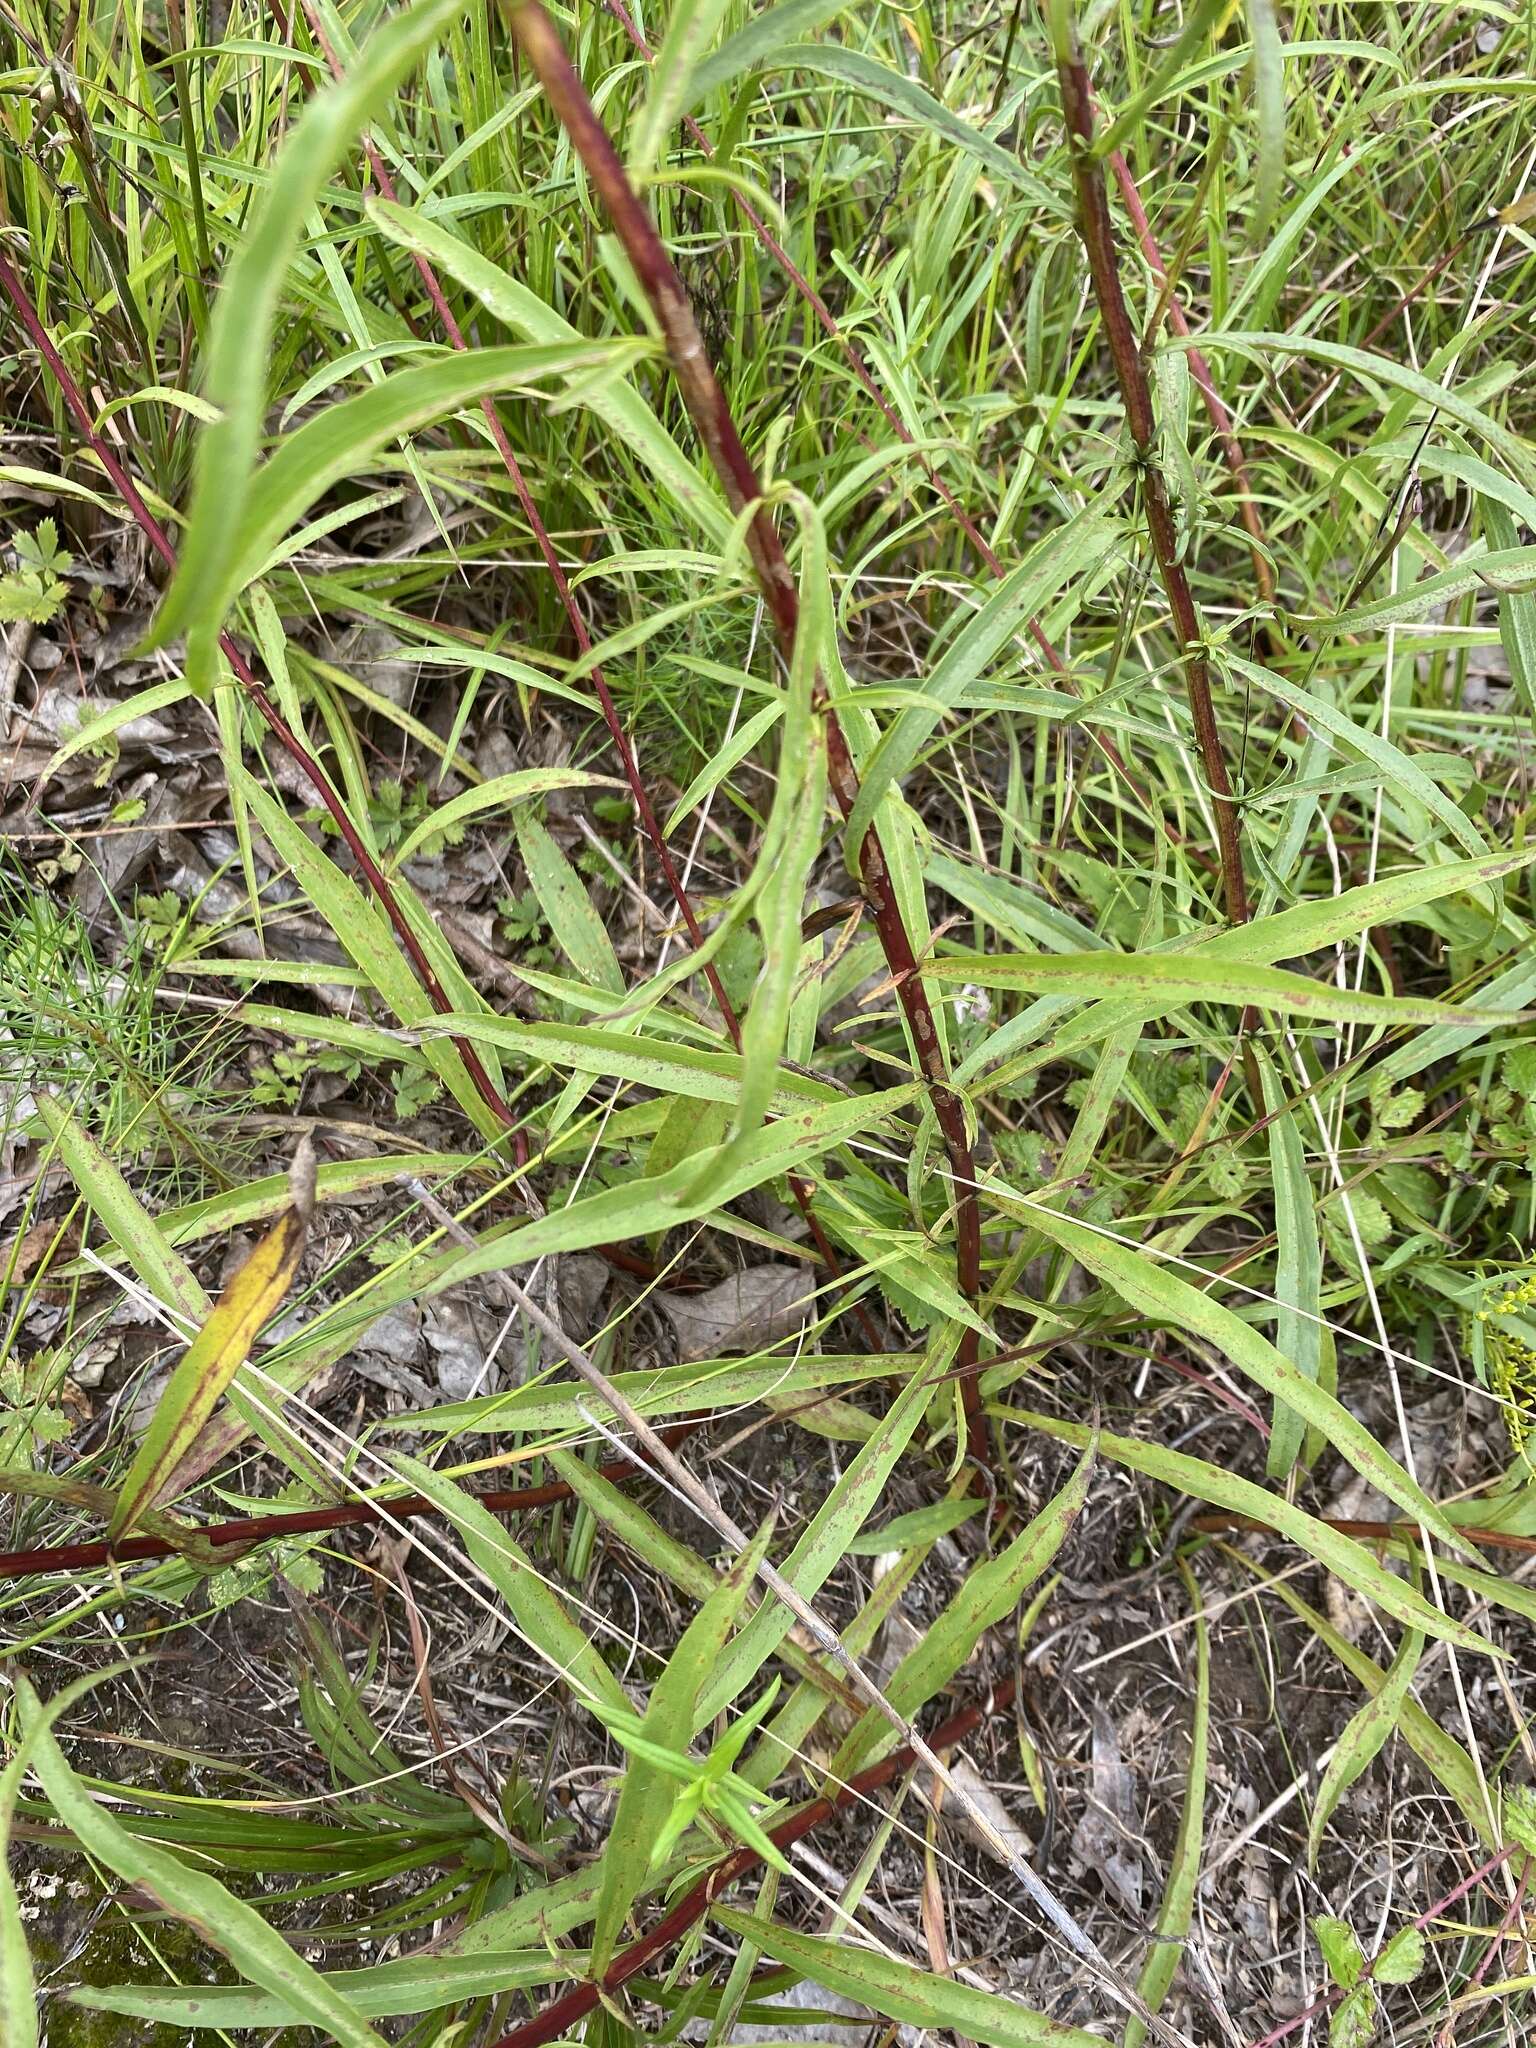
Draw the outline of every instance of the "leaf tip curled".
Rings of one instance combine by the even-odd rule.
[[[302,1225],[307,1228],[314,1211],[317,1182],[317,1160],[312,1136],[307,1131],[302,1138],[290,1166],[288,1183],[290,1202]]]

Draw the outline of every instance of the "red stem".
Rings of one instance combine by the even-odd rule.
[[[1249,537],[1256,580],[1263,601],[1272,602],[1275,590],[1273,572],[1263,546],[1263,533],[1243,452],[1232,419],[1219,394],[1207,359],[1197,346],[1191,345],[1186,352],[1191,375],[1201,395],[1239,494],[1240,514]],[[1160,287],[1167,284],[1167,269],[1153,233],[1135,179],[1120,151],[1111,151],[1107,160],[1120,188],[1123,201],[1148,264]],[[1170,324],[1182,339],[1189,339],[1191,329],[1176,296],[1170,294],[1167,315]]]
[[[1086,70],[1071,27],[1066,46],[1057,50],[1058,73],[1077,204],[1078,226],[1137,457],[1150,538],[1183,656],[1187,692],[1205,778],[1211,797],[1228,916],[1234,924],[1248,921],[1249,910],[1238,823],[1212,698],[1209,663],[1196,607],[1182,560],[1175,519],[1157,457],[1157,425],[1145,365],[1123,292],[1106,191],[1092,152],[1094,131],[1093,100]]]
[[[540,2013],[505,2033],[492,2048],[536,2048],[565,2034],[599,2004],[685,1934],[728,1886],[753,1870],[763,1859],[756,1848],[742,1847],[713,1868],[659,1922],[613,1961],[599,1982],[574,1985]],[[847,1806],[881,1788],[911,1768],[916,1752],[904,1745],[828,1794],[811,1802],[767,1832],[776,1847],[787,1849]],[[1016,1687],[1011,1679],[988,1694],[984,1700],[955,1714],[927,1739],[933,1752],[952,1748],[991,1715],[1011,1705]]]
[[[408,1495],[382,1503],[352,1502],[331,1507],[291,1511],[186,1528],[187,1537],[218,1547],[237,1546],[241,1551],[258,1542],[357,1526],[366,1526],[444,1514],[440,1505],[421,1495]],[[62,1570],[73,1573],[105,1565],[163,1559],[180,1553],[172,1539],[144,1535],[125,1538],[117,1542],[93,1541],[0,1553],[0,1581]],[[493,1513],[525,1513],[571,1497],[572,1489],[565,1481],[474,1495],[480,1506]],[[617,1482],[644,1476],[647,1468],[639,1457],[623,1457],[598,1466],[598,1476]],[[661,1435],[673,1447],[701,1425],[703,1420],[673,1426]]]
[[[1006,574],[1003,563],[942,477],[918,448],[915,438],[885,397],[858,348],[840,326],[830,309],[744,194],[732,186],[730,196],[773,261],[777,262],[830,339],[841,349],[857,381],[903,445],[912,448],[924,476],[944,502],[991,574],[1000,579]],[[1090,727],[1087,735],[1138,801],[1175,845],[1184,843],[1131,772],[1113,741]],[[1050,668],[1074,697],[1079,694],[1068,665],[1034,616],[1025,627]],[[654,63],[654,54],[621,0],[606,0],[607,7],[647,63]],[[695,118],[685,113],[682,124],[707,160],[713,158],[714,148]]]
[[[741,439],[699,333],[688,294],[630,181],[551,20],[537,0],[509,0],[512,29],[592,182],[659,321],[681,394],[734,512],[747,513],[746,544],[786,659],[793,653],[798,624],[797,589],[772,516],[764,504],[758,475]],[[909,1029],[949,1159],[956,1201],[957,1276],[962,1293],[973,1303],[980,1297],[980,1223],[975,1169],[961,1101],[952,1090],[930,1007],[877,832],[872,826],[859,849],[860,880]],[[846,819],[859,793],[854,764],[834,709],[818,686],[817,703],[824,716],[831,787]],[[984,1466],[990,1463],[981,1399],[973,1374],[962,1379],[969,1451]],[[967,1326],[960,1339],[956,1365],[963,1372],[978,1357],[978,1334]]]
[[[638,816],[696,951],[705,937],[653,808],[632,747],[600,663],[591,658],[586,665]],[[590,657],[592,644],[585,620],[519,464],[494,400],[487,394],[480,408],[556,591],[580,653]],[[430,261],[417,251],[411,257],[443,332],[454,351],[466,352],[469,347]],[[812,1206],[812,1187],[800,1176],[791,1174],[788,1181],[823,1263],[834,1281],[841,1276],[840,1262]],[[705,962],[702,970],[734,1048],[740,1052],[742,1040],[739,1018],[712,962]],[[302,0],[310,31],[334,78],[343,75],[340,60],[321,23],[312,0]],[[398,204],[398,190],[370,136],[363,135],[363,148],[375,183],[384,198]],[[854,1311],[867,1340],[876,1352],[884,1348],[882,1338],[867,1308],[859,1302]]]
[[[228,632],[223,631],[218,642],[233,671],[273,735],[310,781],[392,924],[417,975],[440,1015],[454,1010],[387,879],[350,820],[342,800],[317,761],[285,721]],[[54,378],[84,440],[103,467],[138,526],[169,568],[175,569],[176,555],[164,530],[149,509],[130,475],[97,431],[82,392],[38,316],[19,274],[0,252],[0,286]],[[481,1098],[503,1125],[513,1132],[518,1165],[526,1159],[526,1144],[513,1113],[491,1079],[474,1047],[461,1037],[452,1040]]]

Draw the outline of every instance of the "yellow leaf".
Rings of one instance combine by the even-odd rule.
[[[141,1521],[197,1438],[264,1325],[285,1297],[299,1266],[314,1205],[315,1163],[312,1144],[305,1138],[290,1173],[290,1202],[238,1269],[169,1380],[119,1496],[108,1530],[108,1541],[116,1541]]]

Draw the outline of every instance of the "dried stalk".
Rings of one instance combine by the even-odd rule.
[[[799,622],[796,585],[758,479],[706,352],[686,290],[594,109],[557,32],[538,0],[503,0],[515,35],[591,180],[661,327],[680,392],[734,512],[749,514],[745,541],[785,658],[793,652]],[[931,1010],[877,832],[872,826],[859,849],[859,879],[903,1010],[947,1152],[956,1202],[957,1278],[963,1295],[974,1304],[980,1297],[980,1219],[974,1161],[962,1102],[951,1087]],[[853,761],[834,709],[819,686],[816,699],[825,721],[831,787],[846,820],[859,793]],[[974,1375],[963,1377],[968,1452],[985,1468],[991,1467],[986,1431]],[[978,1334],[967,1326],[956,1359],[962,1373],[978,1357]]]

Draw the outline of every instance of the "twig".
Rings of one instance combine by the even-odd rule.
[[[515,35],[592,182],[658,320],[682,397],[735,513],[746,518],[746,544],[785,658],[793,653],[799,622],[795,581],[759,482],[705,348],[685,288],[590,101],[556,28],[537,0],[504,0]],[[957,1280],[964,1297],[975,1304],[981,1292],[979,1200],[974,1161],[963,1104],[953,1090],[927,995],[876,828],[871,825],[858,852],[859,876],[904,1013],[948,1156],[956,1197]],[[831,787],[846,820],[858,796],[858,781],[845,736],[818,678],[817,704],[824,717]],[[962,1379],[968,1452],[985,1470],[991,1463],[980,1394],[973,1377]],[[978,1333],[967,1324],[956,1358],[962,1371],[979,1356]]]

